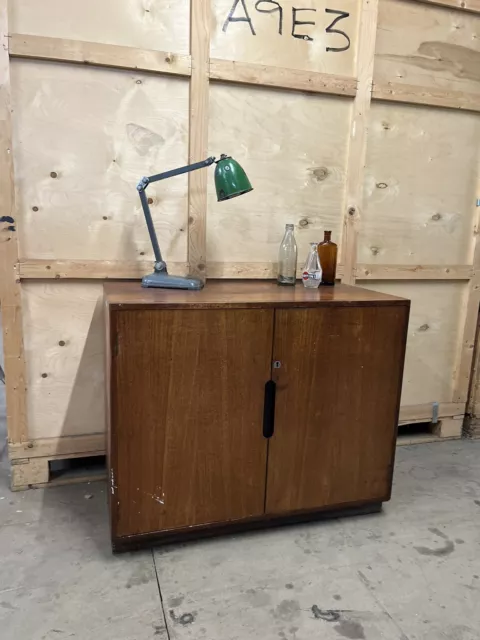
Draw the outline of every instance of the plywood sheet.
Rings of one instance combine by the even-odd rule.
[[[188,163],[188,80],[132,72],[73,66],[55,63],[15,60],[11,64],[15,166],[17,195],[21,219],[19,224],[21,257],[54,259],[119,260],[147,259],[153,257],[136,187],[141,177]],[[187,177],[182,176],[150,186],[147,195],[152,198],[152,213],[166,258],[177,261],[186,261]]]
[[[31,439],[94,433],[104,431],[104,329],[102,295],[102,283],[59,283],[27,282],[22,286],[24,317],[24,335],[27,366],[27,398],[29,435]]]
[[[377,281],[368,284],[365,288],[406,298],[411,300],[411,307],[402,398],[402,406],[439,402],[451,402],[453,391],[453,380],[456,363],[456,354],[460,332],[461,310],[468,288],[467,283],[449,282],[401,282],[381,283]]]
[[[9,0],[9,19],[11,32],[89,41],[180,53],[188,53],[189,43],[189,0],[101,0]]]
[[[480,119],[477,115],[444,110],[395,104],[373,103],[371,109],[367,155],[364,210],[359,229],[358,260],[363,263],[394,264],[468,264],[473,260],[470,252],[473,229],[472,214],[475,204],[478,167],[477,159],[480,142]]]
[[[374,79],[378,83],[392,82],[469,92],[480,93],[480,16],[470,13],[447,9],[408,0],[381,0],[380,4]]]
[[[344,200],[345,174],[351,103],[346,99],[214,84],[211,88],[210,108],[209,144],[213,154],[228,153],[241,163],[251,179],[254,191],[244,196],[222,203],[216,202],[213,180],[209,181],[207,229],[207,257],[209,262],[276,262],[279,248],[286,223],[295,223],[300,262],[306,258],[309,242],[323,240],[323,229],[332,229],[334,239],[339,240]]]
[[[278,0],[278,2],[249,0],[220,0],[212,0],[213,26],[212,33],[211,56],[224,59],[351,76],[355,75],[354,70],[360,2],[355,0],[304,0],[300,2],[292,0]],[[297,9],[295,16],[296,21],[313,22],[313,25],[293,25],[293,8]],[[251,22],[242,21],[226,23],[230,14],[234,18],[250,18]],[[347,36],[337,33],[326,33],[329,27],[344,32]],[[327,48],[342,49],[348,47],[346,51],[327,51]],[[309,40],[302,37],[293,37],[292,32],[299,36],[309,36]],[[338,18],[338,22],[332,27],[332,23]],[[282,26],[280,35],[280,17]]]

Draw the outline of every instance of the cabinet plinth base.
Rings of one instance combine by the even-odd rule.
[[[267,515],[236,521],[194,526],[182,529],[155,532],[116,538],[112,540],[112,549],[114,553],[119,553],[154,546],[185,541],[268,528],[316,521],[320,520],[370,514],[382,512],[383,501],[377,501],[360,505],[350,506],[328,507],[317,510],[278,515]]]

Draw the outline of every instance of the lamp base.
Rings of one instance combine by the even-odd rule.
[[[161,288],[195,290],[200,290],[204,288],[204,283],[201,279],[170,275],[163,272],[155,272],[142,278],[142,287],[147,288]]]

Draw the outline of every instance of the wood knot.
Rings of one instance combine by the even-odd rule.
[[[168,54],[165,58],[165,62],[168,64],[172,64],[174,61],[174,56],[172,54]]]
[[[200,271],[204,271],[205,269],[205,264],[203,263],[199,263],[197,266],[198,270]]]
[[[51,268],[50,264],[49,266],[48,264],[46,267],[47,270],[50,270]]]
[[[431,327],[427,324],[423,324],[423,325],[419,327],[419,331],[425,332],[426,331]]]
[[[39,210],[38,206],[33,206],[32,209],[34,212],[38,212]]]
[[[299,225],[300,227],[304,228],[308,226],[309,224],[309,223],[308,219],[304,218],[300,220]]]
[[[324,180],[328,177],[330,173],[327,167],[317,167],[310,170],[312,174],[312,175],[317,182],[320,182]]]
[[[102,220],[108,220],[108,217],[106,216],[101,217],[104,219]]]
[[[58,177],[58,173],[54,171],[53,170],[50,174],[50,177],[54,179],[56,179]]]
[[[143,252],[142,250],[139,255],[144,256],[145,254],[144,250]]]
[[[391,127],[390,127],[389,123],[385,122],[382,122],[382,126],[384,130],[390,130]]]
[[[152,198],[148,198],[147,201],[149,205],[152,205],[153,204],[153,200]]]
[[[381,182],[376,184],[377,188],[382,189],[386,189],[388,186],[388,184],[383,182]]]
[[[46,373],[42,373],[41,376],[43,378],[47,378],[48,376],[48,374]]]
[[[59,344],[59,346],[63,347],[67,344],[66,343],[64,340],[60,340],[58,344]]]
[[[356,211],[355,207],[349,207],[348,210],[348,214],[351,216],[355,215]]]
[[[435,221],[439,221],[442,217],[443,216],[439,213],[436,213],[431,216],[431,219]]]

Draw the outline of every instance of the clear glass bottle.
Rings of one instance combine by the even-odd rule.
[[[318,253],[322,270],[322,285],[326,285],[331,286],[335,285],[337,262],[337,256],[338,248],[336,244],[331,241],[331,231],[324,231],[324,241],[318,245]]]
[[[280,246],[278,262],[278,277],[277,281],[279,285],[296,285],[297,250],[297,246],[294,234],[294,224],[287,224],[284,237]]]
[[[314,289],[318,288],[321,282],[322,276],[322,271],[318,254],[318,243],[310,243],[310,251],[304,266],[302,275],[302,279],[304,287]]]

